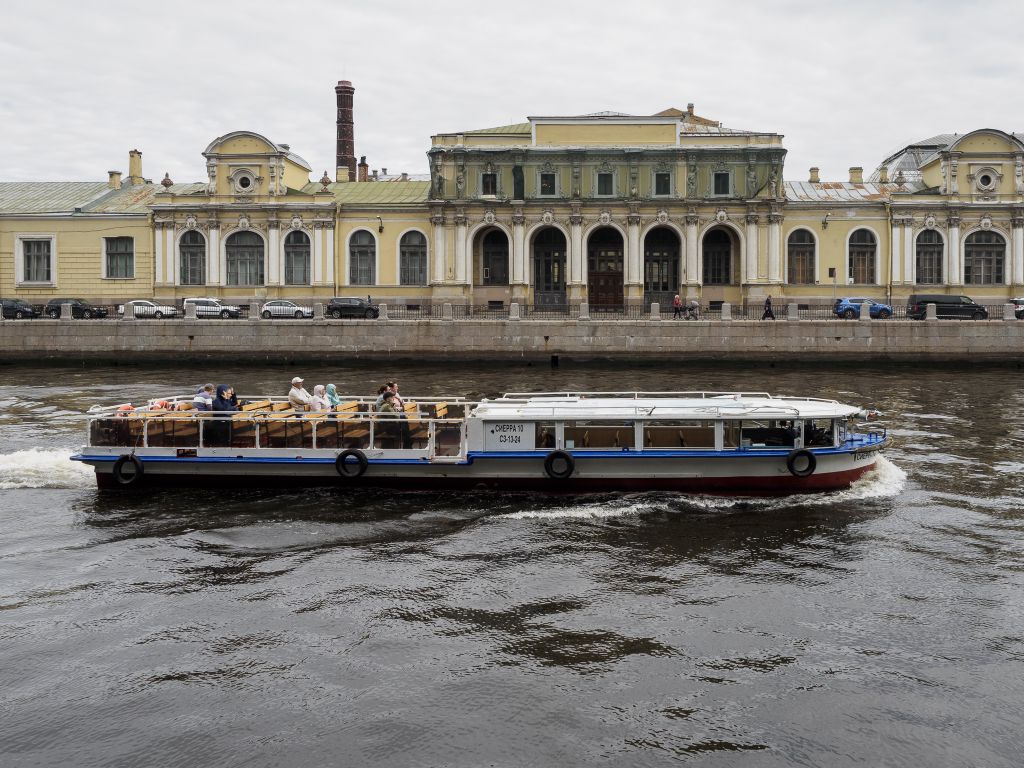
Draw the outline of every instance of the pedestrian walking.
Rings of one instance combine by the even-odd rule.
[[[681,298],[679,294],[676,294],[673,299],[672,303],[673,311],[673,319],[680,319],[682,315],[682,311],[683,307]]]
[[[772,321],[776,320],[772,307],[772,298],[770,294],[766,298],[764,306],[764,311],[761,320],[771,319]]]

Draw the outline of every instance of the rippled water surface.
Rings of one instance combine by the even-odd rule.
[[[362,364],[352,369],[283,368],[0,367],[0,762],[5,766],[656,766],[683,763],[728,766],[1019,766],[1024,685],[1024,403],[1019,370],[899,368],[575,367]],[[574,499],[488,494],[393,494],[363,491],[98,493],[88,472],[66,460],[84,433],[78,414],[91,405],[183,392],[206,380],[230,382],[242,393],[284,393],[293,374],[360,395],[395,374],[407,395],[473,395],[531,389],[749,389],[826,396],[882,409],[896,442],[878,473],[845,492],[780,500],[728,500],[672,494],[606,495]]]

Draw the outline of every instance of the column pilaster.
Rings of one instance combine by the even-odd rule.
[[[335,222],[332,220],[323,223],[324,233],[324,265],[325,269],[324,282],[332,286],[336,286],[335,279]]]
[[[781,284],[782,280],[781,259],[781,224],[784,217],[779,213],[773,212],[768,215],[769,226],[768,237],[768,279],[771,284]]]
[[[745,244],[746,248],[743,263],[744,267],[741,282],[748,284],[757,282],[758,276],[757,270],[758,252],[758,230],[759,216],[753,212],[746,214],[745,225],[746,223]]]
[[[521,303],[526,301],[528,293],[527,263],[525,237],[525,216],[521,208],[517,208],[512,216],[512,270],[511,281],[512,301]]]
[[[907,284],[913,284],[916,278],[914,261],[915,254],[915,250],[913,246],[913,217],[908,217],[904,219],[903,234],[903,281]]]
[[[697,229],[699,218],[696,213],[692,211],[685,216],[685,266],[684,275],[687,298],[693,298],[699,295],[699,277],[697,251]]]
[[[277,219],[269,219],[268,224],[268,245],[267,262],[266,283],[269,287],[283,284],[284,266],[284,254],[281,246],[280,223]]]
[[[468,255],[470,250],[467,246],[467,218],[463,209],[459,208],[454,218],[455,228],[455,248],[454,279],[456,283],[467,284],[468,266]]]
[[[207,284],[213,286],[220,286],[224,284],[224,276],[222,270],[222,261],[220,239],[221,234],[219,221],[212,219],[209,223],[209,241],[208,245],[209,249],[207,261]]]
[[[947,221],[949,241],[947,245],[948,265],[946,280],[947,284],[953,286],[961,286],[963,281],[962,272],[962,263],[960,241],[960,228],[961,220],[958,212],[949,214]]]
[[[1024,211],[1018,209],[1013,211],[1011,218],[1011,269],[1007,279],[1012,285],[1019,286],[1024,284]]]
[[[625,276],[626,280],[625,291],[627,300],[642,300],[643,294],[641,277],[642,269],[642,253],[640,239],[640,229],[641,217],[639,213],[634,211],[627,215],[627,243]]]
[[[585,301],[587,294],[586,288],[587,282],[586,266],[587,262],[583,247],[583,237],[582,233],[583,217],[578,208],[574,210],[569,218],[570,227],[569,250],[567,257],[568,270],[567,297],[570,302]]]
[[[322,222],[313,222],[312,252],[311,254],[312,260],[311,281],[313,285],[322,285],[323,281],[323,226]],[[283,268],[281,274],[283,277]]]
[[[431,261],[431,279],[434,284],[444,283],[446,268],[446,223],[444,215],[438,212],[432,215],[430,220],[433,230],[433,251]]]
[[[890,252],[891,278],[893,283],[902,283],[902,257],[901,257],[903,238],[902,237],[902,219],[894,217],[891,220]]]

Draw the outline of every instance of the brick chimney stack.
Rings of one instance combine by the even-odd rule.
[[[129,151],[129,168],[127,182],[128,185],[142,185],[145,181],[142,174],[142,152],[136,149]]]
[[[338,182],[356,181],[357,167],[354,152],[354,127],[353,106],[354,88],[349,80],[339,81],[335,89],[337,102],[337,139],[336,162],[336,178]]]
[[[811,167],[809,173],[809,183],[820,183],[819,171],[819,167]]]
[[[121,189],[122,185],[122,172],[120,171],[112,170],[108,172],[108,187],[112,189]]]
[[[863,167],[850,167],[849,171],[850,177],[850,183],[855,184],[863,184]]]
[[[358,181],[363,182],[368,181],[368,175],[369,167],[366,161],[366,156],[361,156],[358,166]]]
[[[879,170],[879,183],[888,183],[889,181],[888,168],[883,166]]]

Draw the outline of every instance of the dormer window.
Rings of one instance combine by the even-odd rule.
[[[481,195],[486,196],[497,196],[497,174],[493,172],[482,173],[481,180]]]

